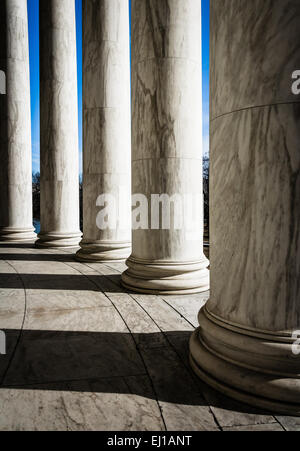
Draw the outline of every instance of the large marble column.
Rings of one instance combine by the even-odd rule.
[[[31,140],[30,95],[28,34],[27,0],[1,0],[0,5],[0,27],[1,31],[0,46],[0,70],[2,74],[1,80],[7,85],[0,95],[0,231],[0,241],[16,241],[31,240],[35,238],[32,217],[32,187]]]
[[[139,217],[133,225],[133,251],[127,262],[128,269],[122,276],[123,284],[128,288],[139,292],[172,294],[179,293],[185,294],[208,290],[209,285],[208,262],[203,253],[203,207],[202,184],[202,121],[201,24],[201,0],[132,0],[132,146],[133,194],[143,194],[148,204],[149,215],[144,215],[139,227]],[[143,201],[137,197],[133,202],[138,211]],[[132,217],[139,216],[134,210]]]
[[[300,68],[300,2],[292,0],[212,0],[211,5],[211,201],[211,298],[199,314],[200,327],[193,335],[190,346],[192,366],[197,374],[209,384],[228,395],[245,402],[281,413],[300,415],[300,347],[296,340],[300,332],[300,97],[293,94],[294,72]]]
[[[76,48],[75,0],[40,0],[40,97],[41,173],[41,231],[38,237],[37,245],[43,247],[70,247],[77,246],[81,237],[81,233],[79,229],[79,169],[78,132],[77,79]]]
[[[91,261],[113,261],[122,260],[128,257],[131,249],[130,196],[131,184],[130,151],[130,82],[129,9],[128,0],[83,0],[83,193],[83,238],[80,244],[81,248],[77,254],[77,259]]]

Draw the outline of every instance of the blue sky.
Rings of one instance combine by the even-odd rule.
[[[34,172],[38,172],[40,167],[39,158],[40,151],[39,144],[40,131],[39,120],[39,21],[38,16],[39,0],[27,0],[28,4],[29,38],[30,64],[31,103],[32,152],[32,163]],[[203,140],[204,152],[208,153],[209,141],[209,0],[202,0],[202,37],[203,59]],[[81,8],[82,0],[76,0],[76,17],[77,39],[78,84],[78,109],[79,131],[80,173],[82,169],[81,159],[82,161],[82,78],[82,42],[81,31],[82,27],[81,12]]]

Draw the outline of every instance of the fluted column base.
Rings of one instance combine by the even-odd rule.
[[[207,291],[209,288],[209,272],[207,268],[209,262],[204,256],[202,261],[194,262],[150,261],[133,258],[132,255],[126,262],[129,269],[122,274],[122,283],[124,287],[132,291],[143,293],[172,295],[177,294],[189,294]]]
[[[103,241],[99,242],[95,241],[93,242],[85,240],[82,240],[80,244],[81,248],[76,254],[76,258],[78,261],[99,262],[119,262],[123,261],[127,259],[131,252],[131,243],[127,241],[123,242]]]
[[[27,241],[31,241],[36,239],[36,234],[34,231],[34,227],[17,228],[11,227],[3,227],[5,228],[0,228],[0,241],[5,242],[11,242],[15,243]]]
[[[300,416],[300,356],[294,355],[292,351],[293,339],[287,333],[273,334],[267,331],[260,331],[226,323],[208,311],[206,305],[199,312],[199,322],[200,326],[193,334],[190,341],[190,363],[196,374],[205,382],[217,390],[237,400],[277,413]]]
[[[35,245],[40,248],[65,248],[76,247],[78,246],[82,236],[82,234],[79,230],[78,232],[67,233],[63,232],[43,232],[39,233],[38,238]]]

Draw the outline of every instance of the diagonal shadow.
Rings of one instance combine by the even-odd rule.
[[[5,249],[7,248],[12,249],[36,249],[34,243],[35,242],[29,243],[14,243],[10,242],[4,243],[6,242],[1,242],[0,246],[0,250],[1,248]]]
[[[99,286],[107,290],[118,293],[124,293],[124,290],[121,286],[121,274],[110,275],[108,280],[107,276],[101,275],[89,275],[88,278],[84,275],[76,274],[33,274],[29,273],[25,274],[15,273],[0,273],[0,288],[20,289],[20,279],[22,280],[26,289],[47,290],[73,290],[100,291]]]
[[[8,253],[0,253],[0,261],[2,260],[17,261],[29,261],[33,262],[37,261],[46,262],[52,261],[63,262],[74,262],[74,258],[73,254],[49,254],[51,253],[45,254],[30,254]]]
[[[132,334],[121,332],[90,332],[43,330],[17,330],[7,329],[6,333],[7,339],[7,356],[0,355],[0,388],[10,388],[24,390],[57,390],[77,392],[131,394],[176,404],[195,406],[208,405],[225,410],[232,410],[243,413],[264,414],[261,410],[238,403],[216,392],[197,379],[187,368],[188,344],[190,332],[185,331]],[[21,278],[26,289],[75,290],[100,291],[99,286],[114,292],[125,292],[120,285],[120,275],[109,275],[109,279],[103,275],[93,275],[55,274],[20,274],[9,273],[0,275],[0,288],[22,288]],[[17,256],[26,261],[42,261],[42,254],[29,254],[23,257],[18,254],[7,254],[7,260]],[[57,261],[60,254],[46,254],[47,261]],[[34,248],[32,244],[16,246],[22,248]],[[69,255],[63,254],[64,261],[68,261]],[[11,243],[0,247],[12,248]]]
[[[35,390],[56,390],[86,392],[133,394],[153,399],[157,396],[159,400],[172,403],[188,405],[206,405],[199,388],[193,380],[191,373],[187,370],[178,357],[166,343],[164,335],[160,333],[138,334],[102,332],[73,332],[42,330],[23,330],[16,350],[14,354],[10,343],[15,340],[18,330],[6,330],[8,348],[11,356],[0,356],[0,372],[4,373],[3,382],[1,388],[7,388]],[[174,340],[185,340],[187,353],[190,332],[169,332]],[[13,355],[13,359],[9,365],[9,359]]]
[[[75,332],[36,330],[23,330],[15,353],[12,345],[20,331],[6,329],[8,356],[0,356],[0,373],[5,375],[0,390],[7,388],[18,390],[67,391],[74,392],[129,394],[173,404],[181,404],[187,406],[209,406],[247,414],[270,415],[269,413],[231,399],[217,392],[196,378],[186,367],[170,346],[166,346],[166,336],[176,349],[184,344],[183,350],[188,356],[188,347],[190,332],[185,331],[160,333],[137,334],[104,332]]]

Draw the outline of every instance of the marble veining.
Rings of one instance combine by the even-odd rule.
[[[0,12],[0,21],[2,33],[0,48],[0,69],[6,74],[6,94],[0,96],[0,117],[1,123],[0,146],[0,156],[1,160],[0,171],[0,240],[13,241],[31,240],[35,237],[32,218],[31,141],[30,103],[29,58],[28,35],[27,4],[26,0],[1,1]]]
[[[150,206],[152,194],[187,195],[193,196],[202,193],[202,133],[200,125],[202,118],[201,51],[201,1],[160,1],[132,0],[132,149],[133,193],[143,193],[146,197]],[[186,224],[179,228],[157,229],[150,228],[133,230],[133,248],[131,257],[127,261],[128,269],[122,276],[124,285],[128,288],[142,292],[149,292],[170,294],[204,291],[208,289],[208,262],[203,253],[203,225],[202,208],[196,220],[197,224],[187,238]],[[185,216],[183,208],[175,213],[183,220]],[[149,210],[149,224],[153,213]]]
[[[231,400],[202,384],[194,378],[187,361],[188,340],[197,318],[197,311],[209,296],[209,292],[192,295],[188,302],[186,296],[166,297],[127,293],[120,285],[120,272],[124,268],[124,263],[84,263],[74,262],[72,249],[37,249],[32,246],[2,246],[0,250],[0,328],[6,329],[9,344],[6,357],[0,355],[0,430],[122,430],[179,431],[204,430],[215,431],[227,428],[256,428],[278,430],[279,424],[274,416]],[[296,418],[280,417],[280,422],[287,429],[300,429]],[[16,322],[17,315],[23,315],[24,322]]]
[[[280,413],[300,415],[300,361],[295,352],[293,333],[300,328],[300,176],[299,130],[300,106],[297,97],[291,94],[291,75],[300,62],[299,43],[300,3],[292,0],[238,1],[224,1],[214,0],[212,4],[211,51],[211,93],[212,113],[211,128],[210,177],[211,245],[210,249],[211,267],[211,297],[199,314],[199,327],[193,335],[190,344],[190,362],[196,373],[211,386],[236,399]]]
[[[81,235],[79,228],[79,181],[78,177],[79,167],[77,92],[75,5],[74,0],[67,0],[63,2],[56,0],[40,3],[40,61],[41,147],[41,231],[38,237],[37,245],[45,247],[65,247],[78,245]]]
[[[78,260],[103,261],[118,261],[123,260],[129,256],[131,247],[131,223],[130,219],[131,205],[130,201],[131,181],[131,167],[130,163],[131,147],[130,112],[130,66],[129,43],[129,9],[127,0],[83,0],[83,163],[83,238],[80,244],[81,248],[77,254]],[[101,209],[97,199],[102,195],[113,196],[116,203],[116,227],[101,228],[97,223],[97,217]],[[121,209],[119,201],[124,193]]]
[[[213,0],[211,4],[211,18],[212,30],[210,43],[211,79],[211,119],[240,109],[262,105],[281,103],[300,102],[300,97],[292,94],[292,73],[300,68],[299,25],[300,7],[299,0]]]

